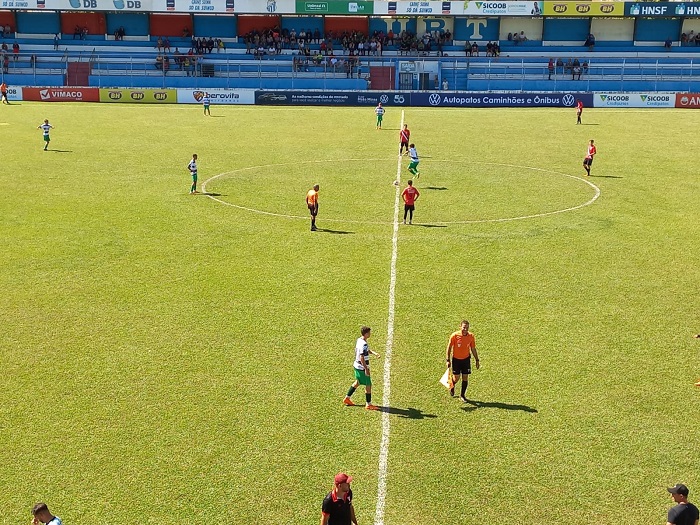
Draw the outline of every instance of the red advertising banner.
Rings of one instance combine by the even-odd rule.
[[[50,87],[46,88],[24,87],[22,91],[23,100],[28,101],[59,102],[99,102],[99,88],[83,87],[84,88],[74,87]]]
[[[700,109],[700,93],[677,93],[676,95],[675,108]]]

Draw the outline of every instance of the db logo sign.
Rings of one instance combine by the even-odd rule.
[[[155,92],[153,96],[154,96],[154,99],[159,101],[163,101],[167,99],[168,95],[166,92]]]
[[[144,92],[136,91],[135,92],[131,92],[130,95],[131,99],[134,100],[139,101],[137,100],[142,100],[145,98],[145,94]]]
[[[429,104],[433,106],[437,106],[440,105],[441,101],[442,100],[440,95],[435,93],[434,93],[429,96]]]
[[[122,92],[116,91],[111,91],[108,93],[108,97],[112,100],[118,100],[122,98]]]
[[[198,102],[199,102],[204,98],[205,94],[205,92],[201,91],[194,91],[193,94],[194,99]]]
[[[562,101],[563,105],[569,107],[573,106],[575,102],[575,100],[574,96],[570,94],[567,94],[563,96]]]

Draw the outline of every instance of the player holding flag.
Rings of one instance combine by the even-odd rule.
[[[403,128],[400,132],[400,150],[399,155],[403,154],[408,154],[409,149],[410,131],[408,128],[407,124],[404,124]],[[403,152],[405,147],[405,153]]]
[[[383,116],[385,112],[385,109],[383,108],[381,103],[379,103],[375,109],[376,119],[377,117],[376,125],[376,129],[381,130],[382,128],[382,124]]]
[[[588,147],[587,154],[583,161],[583,166],[586,171],[586,176],[590,176],[591,165],[592,165],[594,155],[596,155],[597,151],[596,147],[593,139],[590,139]]]

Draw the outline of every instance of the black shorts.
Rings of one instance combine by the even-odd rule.
[[[318,213],[318,205],[314,205],[314,206],[309,205],[308,208],[311,216],[315,217]]]
[[[584,157],[583,164],[584,166],[588,166],[590,167],[592,165],[593,159],[592,157],[586,157],[585,159]]]
[[[405,208],[404,206],[405,211],[414,211],[415,209],[415,205],[411,205],[405,204]]]
[[[467,374],[471,374],[471,358],[460,359],[452,357],[452,371],[453,375]]]

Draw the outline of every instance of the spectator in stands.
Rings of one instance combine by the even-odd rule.
[[[548,64],[548,80],[552,80],[552,75],[555,74],[555,66],[554,59],[550,57]]]
[[[217,53],[222,52],[225,50],[225,45],[222,39],[217,39]],[[280,53],[281,51],[281,46],[280,48]]]
[[[59,46],[59,37],[58,33],[56,33],[53,40],[54,46],[54,50],[58,50]]]
[[[566,63],[564,65],[564,73],[571,73],[573,69],[573,64],[571,58],[568,58]]]
[[[19,44],[15,41],[13,45],[12,52],[13,50],[13,59],[16,63],[18,61],[19,57],[20,48]]]
[[[692,44],[694,40],[695,36],[694,30],[692,30],[688,33],[687,38],[687,40],[689,44]]]
[[[11,28],[9,24],[6,24],[3,29],[3,35],[5,38],[9,38],[11,35]]]
[[[589,51],[593,51],[594,46],[596,41],[595,36],[591,33],[589,33],[583,45],[589,49]]]
[[[513,33],[509,32],[507,36],[507,40],[509,41],[513,41]]]
[[[588,61],[584,60],[582,64],[581,65],[583,74],[587,74],[588,72],[589,66]]]
[[[3,56],[8,52],[8,47],[6,43],[4,41],[1,46],[1,52]]]
[[[316,43],[320,43],[321,39],[321,35],[319,29],[315,29],[313,35],[314,40]]]
[[[159,52],[161,52],[163,48],[163,41],[162,37],[159,36],[157,40],[156,47]]]
[[[520,37],[518,33],[514,33],[512,39],[515,45],[518,45],[520,42]]]
[[[688,37],[686,33],[682,33],[681,36],[680,40],[681,46],[686,45],[687,45],[688,41]]]
[[[493,43],[492,50],[492,56],[497,57],[501,56],[500,55],[500,45],[498,41],[497,41]]]
[[[3,57],[3,72],[5,73],[9,73],[9,56],[6,54],[4,54]]]
[[[519,35],[519,41],[522,43],[528,41],[528,39],[525,34],[524,31],[521,31]]]
[[[699,46],[700,44],[700,33],[699,33],[695,35],[694,40],[695,46]]]
[[[189,28],[188,27],[185,27],[183,28],[182,37],[185,38],[191,37],[191,32]]]
[[[471,56],[471,51],[472,47],[471,46],[471,42],[467,40],[465,44],[465,56]]]
[[[447,79],[445,78],[443,78],[442,85],[442,90],[445,91],[449,90],[449,84]]]
[[[73,38],[75,41],[76,36],[80,39],[82,34],[82,30],[79,25],[76,25],[74,29]]]
[[[163,70],[163,57],[159,52],[155,60],[155,68],[159,70]]]
[[[580,64],[578,64],[573,66],[572,73],[572,80],[580,80],[581,78],[581,68]]]
[[[123,40],[126,35],[126,32],[124,27],[122,26],[120,26],[118,30],[119,38],[119,40]]]
[[[174,60],[176,66],[181,70],[182,68],[182,55],[180,51],[179,53],[179,48],[176,47],[176,48],[173,54],[174,54],[173,60]]]
[[[475,40],[475,42],[472,45],[472,56],[478,57],[479,55],[479,47]]]
[[[664,44],[664,48],[667,49],[671,49],[672,45],[672,40],[670,36],[665,40]]]
[[[89,31],[88,27],[83,27],[81,35],[81,39],[84,41],[89,33]]]
[[[34,54],[33,53],[30,57],[30,67],[35,69],[37,61],[37,56]]]
[[[182,67],[186,72],[186,76],[190,77],[190,68],[191,64],[189,56],[185,56],[182,60]]]
[[[163,41],[163,48],[164,52],[170,52],[171,48],[169,39],[166,37]]]
[[[564,71],[564,63],[561,57],[558,57],[556,61],[556,72],[559,73],[563,73]]]
[[[165,75],[169,70],[170,66],[170,60],[168,56],[169,55],[164,55],[163,60],[163,71]]]
[[[207,41],[207,48],[209,53],[212,53],[214,48],[216,47],[216,45],[213,38],[211,36]]]
[[[452,34],[450,30],[449,29],[445,31],[444,36],[445,43],[449,45],[452,40]]]

